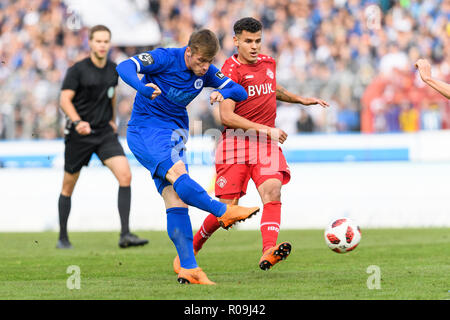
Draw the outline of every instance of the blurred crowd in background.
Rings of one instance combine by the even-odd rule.
[[[424,85],[414,67],[417,58],[427,58],[433,66],[433,76],[450,83],[450,0],[402,0],[398,1],[380,0],[254,0],[250,1],[218,0],[139,0],[140,7],[150,12],[159,24],[162,35],[160,46],[186,46],[190,33],[199,28],[209,28],[218,35],[222,47],[214,63],[220,68],[225,60],[235,52],[232,39],[234,21],[250,15],[263,23],[263,53],[273,56],[277,61],[277,78],[279,83],[290,91],[306,97],[316,96],[331,103],[329,110],[314,106],[291,105],[279,103],[276,125],[290,134],[309,132],[360,132],[371,133],[450,129],[450,102]],[[63,136],[64,116],[58,106],[61,83],[68,67],[88,55],[88,27],[74,30],[66,23],[70,16],[67,6],[61,0],[1,0],[0,8],[0,139],[51,139]],[[211,107],[208,102],[208,90],[204,92],[188,106],[193,133],[200,133],[210,128],[220,128],[217,106]],[[117,120],[120,135],[124,137],[134,98],[134,91],[121,82],[118,91]],[[154,48],[112,47],[110,58],[117,63],[137,53]]]

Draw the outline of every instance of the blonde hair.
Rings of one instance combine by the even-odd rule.
[[[193,54],[200,53],[206,57],[212,58],[216,55],[220,48],[219,41],[217,37],[213,32],[208,29],[202,29],[192,33],[189,40],[188,45],[192,49]]]

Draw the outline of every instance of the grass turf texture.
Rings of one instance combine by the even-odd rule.
[[[450,228],[432,228],[428,229],[364,229],[361,243],[355,251],[345,254],[334,253],[325,246],[322,230],[281,230],[279,241],[290,241],[294,248],[289,258],[268,271],[259,270],[258,265],[261,254],[260,231],[220,230],[206,243],[196,259],[211,280],[217,282],[217,286],[179,285],[171,266],[176,251],[165,232],[138,232],[139,236],[150,239],[150,243],[144,247],[121,249],[117,246],[118,234],[111,232],[72,232],[70,235],[74,250],[55,250],[57,234],[52,232],[38,233],[0,233],[0,299],[151,299],[238,300],[243,299],[260,300],[349,299],[450,299]],[[78,265],[81,271],[81,289],[68,290],[66,283],[69,276],[66,272],[69,265]],[[368,273],[367,268],[372,265],[378,266],[381,271],[381,288],[369,290],[367,286]]]

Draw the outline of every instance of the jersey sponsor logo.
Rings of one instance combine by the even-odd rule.
[[[225,188],[223,187],[227,184],[227,180],[222,176],[221,176],[217,179],[217,183],[220,188]]]
[[[203,85],[203,80],[201,79],[197,79],[194,83],[195,90],[196,89],[201,89]]]
[[[222,80],[226,77],[225,76],[221,71],[217,71],[219,72],[216,72],[215,76],[219,78],[221,80]]]
[[[274,77],[274,74],[272,70],[268,68],[266,73],[268,77],[272,79],[273,81]]]
[[[170,88],[166,95],[166,98],[173,102],[183,106],[187,106],[198,94],[198,92],[186,92],[182,90],[177,89],[173,87],[170,87]]]
[[[269,94],[276,92],[272,90],[272,83],[264,83],[266,84],[248,86],[247,88],[248,94],[249,97],[257,95],[257,96]]]
[[[141,61],[144,66],[146,66],[150,65],[154,63],[154,60],[151,54],[147,53],[142,53],[138,55],[138,59]]]

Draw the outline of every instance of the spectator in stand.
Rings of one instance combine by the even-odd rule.
[[[450,83],[450,0],[422,1],[417,0],[399,1],[377,0],[257,0],[249,1],[227,0],[148,0],[148,9],[158,22],[162,31],[161,46],[181,46],[186,44],[188,35],[197,28],[209,28],[217,34],[221,47],[214,63],[219,66],[234,52],[231,34],[233,21],[245,16],[252,16],[263,22],[265,39],[263,51],[277,59],[277,81],[290,91],[340,102],[345,108],[336,110],[338,119],[340,110],[351,110],[361,115],[359,126],[362,132],[370,133],[395,131],[400,127],[398,109],[404,97],[408,97],[420,118],[424,110],[441,110],[438,127],[445,129],[450,128],[450,101],[425,84],[413,67],[419,57],[426,59],[433,65],[433,76],[447,83]],[[63,115],[57,109],[59,88],[64,74],[73,63],[88,55],[87,26],[72,31],[67,24],[69,13],[64,2],[60,0],[1,0],[0,6],[0,112],[3,116],[4,130],[3,138],[49,139],[62,137]],[[338,122],[320,115],[312,115],[316,132],[338,132]],[[118,119],[124,123],[130,112],[129,91],[122,83],[118,89],[118,100],[122,113]],[[118,63],[127,57],[152,48],[112,48],[110,59]],[[287,126],[296,126],[296,117],[284,117],[279,121],[291,121]],[[192,121],[200,120],[200,114],[190,107]],[[402,76],[391,69],[403,65]],[[393,90],[400,92],[399,96],[392,98]]]
[[[297,129],[299,133],[311,133],[315,131],[314,123],[311,116],[305,109],[301,109],[300,111],[300,115],[297,121]]]

